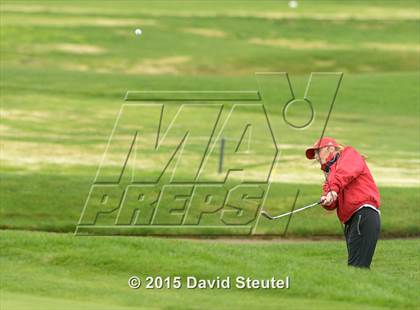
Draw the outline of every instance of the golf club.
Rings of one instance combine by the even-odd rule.
[[[273,216],[269,215],[266,211],[262,210],[261,214],[267,218],[271,220],[273,220],[281,218],[291,214],[299,212],[304,210],[318,205],[321,204],[321,201],[317,201],[319,202],[316,202],[298,209],[295,210],[291,212],[289,212],[275,216]]]

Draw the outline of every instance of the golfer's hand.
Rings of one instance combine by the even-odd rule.
[[[338,194],[334,191],[330,191],[326,196],[322,196],[320,199],[322,205],[325,206],[329,206],[337,200]]]

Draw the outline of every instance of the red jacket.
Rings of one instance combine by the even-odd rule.
[[[331,206],[324,206],[325,209],[331,210],[336,209],[337,215],[341,222],[344,223],[349,219],[358,208],[365,204],[369,204],[379,209],[380,205],[380,197],[379,192],[368,167],[364,159],[356,150],[351,147],[345,147],[341,152],[337,160],[330,166],[330,170],[327,176],[326,181],[323,186],[323,195],[325,195],[330,191],[334,191],[338,193],[338,198]],[[325,164],[321,169],[325,170]]]

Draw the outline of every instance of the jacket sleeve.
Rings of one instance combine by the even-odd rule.
[[[356,178],[364,171],[365,163],[363,157],[352,148],[348,148],[347,150],[343,151],[341,156],[337,164],[336,170],[329,183],[330,187],[330,190],[340,193],[340,191]]]

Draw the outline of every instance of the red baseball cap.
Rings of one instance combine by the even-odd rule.
[[[331,146],[338,147],[339,145],[333,138],[327,137],[323,137],[323,138],[316,141],[312,147],[307,149],[306,152],[306,157],[309,159],[314,159],[315,157],[315,151],[319,149],[327,146]]]

